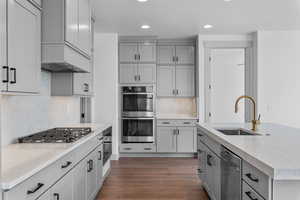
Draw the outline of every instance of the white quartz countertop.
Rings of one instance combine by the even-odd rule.
[[[158,119],[162,119],[177,120],[175,119],[182,120],[194,120],[198,119],[197,116],[193,115],[183,114],[157,114],[156,118]]]
[[[81,145],[97,135],[104,130],[112,124],[79,124],[65,124],[58,127],[89,127],[92,129],[92,133],[73,143],[65,144],[61,143],[57,144],[12,144],[2,147],[1,151],[2,151],[1,159],[2,159],[1,173],[2,189],[7,191],[25,180],[61,158],[65,155],[72,151],[77,147]]]
[[[257,133],[262,134],[261,136],[229,136],[225,135],[220,132],[215,130],[215,128],[242,128],[250,130],[251,124],[215,124],[199,123],[199,126],[207,132],[209,136],[238,155],[244,160],[248,162],[275,180],[300,180],[300,130],[298,129],[276,124],[266,123],[261,124]]]

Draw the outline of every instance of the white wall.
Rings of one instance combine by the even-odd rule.
[[[113,33],[109,34],[104,34],[96,33],[94,40],[94,78],[95,76],[94,85],[94,89],[95,95],[93,101],[93,121],[97,123],[108,122],[113,123],[113,159],[118,159],[119,153],[118,147],[119,141],[119,129],[118,120],[119,116],[118,87],[118,35]]]
[[[272,122],[279,123],[300,128],[300,119],[299,115],[300,111],[300,31],[259,31],[257,34],[257,42],[258,86],[258,101],[259,111],[262,115],[262,122]]]
[[[51,74],[47,72],[42,72],[41,79],[41,94],[32,96],[2,96],[1,103],[1,113],[2,121],[1,119],[2,145],[5,145],[14,142],[17,138],[40,131],[58,126],[61,124],[74,123],[80,123],[80,99],[77,97],[50,97],[50,84]]]

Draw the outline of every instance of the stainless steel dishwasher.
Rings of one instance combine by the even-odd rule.
[[[221,153],[221,200],[240,200],[243,198],[241,197],[242,191],[242,179],[241,164],[242,160],[236,155],[226,148],[222,146]]]

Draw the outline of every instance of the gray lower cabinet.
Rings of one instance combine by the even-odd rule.
[[[210,150],[208,148],[206,161],[207,167],[207,177],[208,192],[210,195],[211,199],[216,200],[221,200],[221,159]]]
[[[191,153],[195,152],[195,136],[194,127],[174,127],[162,126],[158,126],[157,129],[157,152],[164,153]]]
[[[86,162],[80,162],[73,170],[73,188],[74,196],[73,194],[74,199],[72,200],[81,200],[86,199],[87,192],[86,191],[86,187],[87,169],[88,168]]]
[[[133,63],[129,64],[120,64],[120,83],[126,84],[127,83],[155,83],[156,81],[156,65],[154,64],[136,64]]]
[[[67,200],[73,200],[73,189],[72,185],[73,181],[73,176],[72,172],[70,173],[68,173],[54,185],[51,189],[51,195],[53,199],[60,200],[60,199]]]
[[[98,154],[97,150],[94,150],[86,159],[85,161],[87,165],[87,176],[86,180],[87,200],[93,200],[95,197],[96,193],[98,189],[97,178],[97,162]]]
[[[243,181],[243,184],[242,189],[243,187],[242,194],[242,200],[263,200],[265,199],[261,196],[250,187],[247,183]]]
[[[157,130],[157,151],[163,153],[172,153],[176,152],[176,145],[177,141],[176,136],[176,131],[174,127],[158,127]]]
[[[178,66],[166,65],[168,66],[162,65],[164,66],[158,66],[157,69],[157,96],[164,97],[194,97],[195,95],[195,71],[194,66],[187,65],[185,66]]]

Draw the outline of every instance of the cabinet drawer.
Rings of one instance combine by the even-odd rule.
[[[157,125],[160,126],[195,126],[196,122],[196,120],[157,120]]]
[[[157,120],[157,126],[176,126],[176,121],[174,120]]]
[[[120,152],[127,153],[151,153],[156,152],[156,148],[155,145],[151,144],[121,144],[120,147]]]
[[[243,180],[251,186],[252,188],[266,199],[269,199],[269,177],[259,170],[253,166],[248,163],[244,161],[243,162]]]
[[[58,160],[56,165],[55,168],[56,166],[58,173],[59,171],[59,176],[63,176],[65,174],[75,166],[76,165],[75,161],[76,163],[75,157],[73,153],[74,152],[72,152],[68,154],[59,160]]]
[[[264,198],[262,197],[251,188],[247,183],[243,181],[243,185],[242,200],[264,200]]]
[[[30,200],[34,200],[49,188],[53,184],[60,178],[60,174],[59,163],[57,162],[52,165],[42,170],[33,176],[23,182],[10,190],[6,192],[4,192],[4,199],[11,200],[19,200],[23,199]]]

